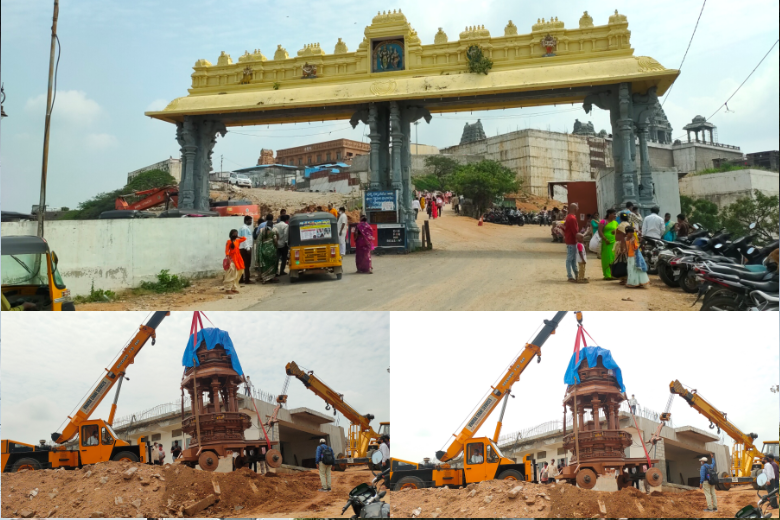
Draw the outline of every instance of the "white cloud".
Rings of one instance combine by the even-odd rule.
[[[113,147],[118,144],[118,140],[114,135],[105,133],[94,133],[86,135],[86,145],[91,148],[96,150],[100,150]]]
[[[95,101],[88,98],[84,91],[70,90],[68,91],[59,91],[56,95],[52,116],[53,121],[59,120],[65,122],[82,126],[87,126],[97,121],[99,117],[103,114],[103,108]],[[33,114],[38,113],[41,117],[45,116],[46,104],[46,94],[41,95],[27,99],[25,110]]]
[[[167,107],[170,101],[163,99],[156,99],[149,104],[144,111],[160,111]]]

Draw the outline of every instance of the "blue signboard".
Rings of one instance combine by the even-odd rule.
[[[364,211],[397,211],[397,195],[395,190],[389,190],[385,191],[365,191],[365,198]]]

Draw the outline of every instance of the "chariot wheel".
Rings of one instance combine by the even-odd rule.
[[[265,460],[268,466],[272,468],[277,468],[281,466],[283,461],[282,460],[282,455],[277,449],[271,449],[266,452],[265,456]]]
[[[201,452],[201,455],[199,456],[198,463],[202,470],[212,472],[216,470],[218,466],[219,459],[216,453],[211,451]]]
[[[593,470],[589,469],[583,469],[578,472],[576,476],[576,482],[579,487],[585,489],[593,489],[596,485],[597,479],[597,475]]]
[[[657,487],[661,485],[663,481],[663,475],[660,469],[654,467],[647,470],[644,477],[646,485],[653,487]]]

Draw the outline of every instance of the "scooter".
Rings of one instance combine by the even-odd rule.
[[[766,518],[771,518],[772,514],[768,509],[770,505],[770,501],[774,498],[776,502],[778,491],[776,490],[773,492],[762,496],[760,493],[756,493],[760,500],[758,501],[757,506],[749,505],[741,509],[734,517],[739,519]],[[768,483],[765,475],[762,474],[757,477],[757,483],[760,488]]]
[[[390,518],[390,506],[382,501],[387,491],[377,491],[377,483],[385,478],[390,473],[390,467],[379,474],[372,473],[375,477],[370,484],[362,483],[355,487],[349,494],[349,498],[342,511],[342,516],[351,505],[354,514],[350,519],[365,518]],[[371,460],[374,466],[379,466],[382,462],[382,454],[378,451],[373,453]]]

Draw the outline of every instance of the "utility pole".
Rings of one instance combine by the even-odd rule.
[[[414,123],[415,127],[415,143],[416,145],[415,154],[419,154],[419,146],[418,131],[418,127],[419,121],[415,121]]]
[[[220,177],[223,171],[223,156],[221,153],[220,158]]]
[[[44,221],[46,202],[46,194],[47,172],[49,141],[51,115],[55,58],[55,49],[57,41],[57,37],[56,33],[57,29],[58,11],[59,0],[54,0],[51,42],[47,101],[44,134],[44,138],[40,192],[38,215],[38,226],[37,235],[42,238],[44,235]]]

